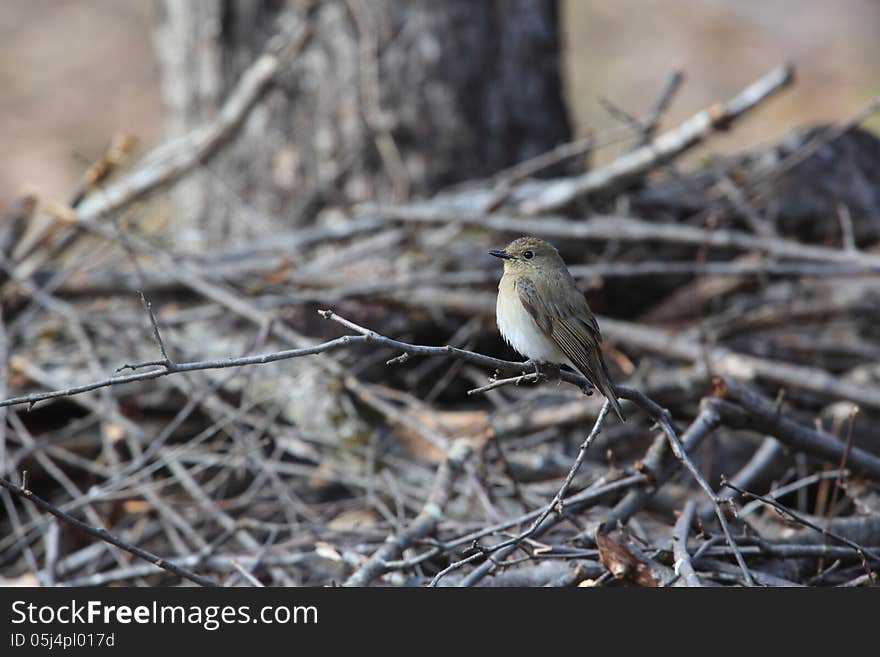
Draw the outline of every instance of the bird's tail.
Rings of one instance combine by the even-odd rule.
[[[621,422],[625,422],[615,390],[614,385],[603,357],[600,352],[598,353],[599,367],[595,368],[597,381],[593,382],[606,399],[610,402],[613,409]]]

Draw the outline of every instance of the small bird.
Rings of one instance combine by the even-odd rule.
[[[592,385],[608,399],[619,418],[624,421],[607,366],[600,350],[601,336],[597,322],[583,294],[579,289],[556,248],[539,238],[526,236],[515,240],[504,249],[492,249],[488,254],[504,259],[504,272],[499,284],[496,311],[497,324],[503,338],[517,351],[538,367],[541,363],[565,364],[584,375]]]

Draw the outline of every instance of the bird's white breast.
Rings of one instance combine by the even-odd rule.
[[[539,328],[520,300],[512,278],[503,276],[499,284],[499,290],[496,307],[496,318],[499,330],[503,338],[518,352],[527,358],[540,363],[568,364],[568,360],[553,342]]]

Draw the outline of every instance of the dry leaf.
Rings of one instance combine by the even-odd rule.
[[[126,430],[120,425],[109,421],[106,425],[107,434],[112,444],[113,443],[118,442],[124,438],[126,434]]]
[[[13,578],[4,578],[0,577],[0,587],[6,588],[7,587],[39,587],[40,585],[35,575],[29,572]]]
[[[351,509],[342,512],[329,521],[327,526],[332,529],[343,531],[374,528],[377,524],[377,517],[370,509]]]
[[[123,511],[127,514],[141,514],[150,512],[154,507],[150,502],[143,500],[126,500],[123,504]]]
[[[596,542],[601,562],[615,578],[625,580],[638,586],[651,587],[659,586],[658,582],[651,573],[649,567],[640,561],[623,545],[617,542],[607,535],[596,533]]]
[[[342,562],[342,555],[331,545],[325,542],[319,542],[315,544],[315,551],[320,557],[337,562]]]

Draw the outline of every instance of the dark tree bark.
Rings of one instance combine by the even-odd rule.
[[[486,175],[555,146],[569,138],[569,125],[562,97],[559,62],[560,36],[556,3],[545,0],[443,0],[323,0],[310,6],[267,0],[160,0],[157,41],[170,134],[182,134],[214,114],[231,86],[276,33],[295,30],[305,20],[311,25],[311,39],[279,83],[253,112],[237,138],[199,174],[180,184],[175,194],[181,235],[200,243],[226,241],[279,218],[289,224],[309,223],[325,203],[344,204],[372,200],[388,201],[432,193],[449,184]]]

